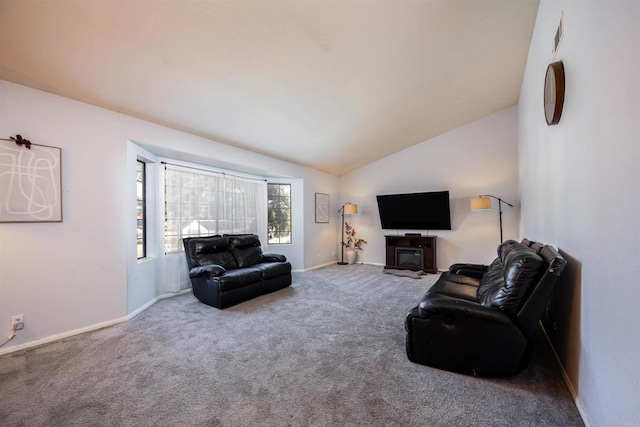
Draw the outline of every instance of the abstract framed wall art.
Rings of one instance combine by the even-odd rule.
[[[0,140],[0,222],[62,222],[62,191],[61,148],[31,143],[17,135],[18,139]]]
[[[329,213],[329,206],[330,200],[328,194],[320,193],[315,193],[315,223],[329,223],[330,216]]]

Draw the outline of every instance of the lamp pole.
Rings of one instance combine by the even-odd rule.
[[[342,214],[342,218],[341,237],[341,261],[336,264],[340,265],[345,265],[348,263],[344,262],[344,226],[345,224],[344,211],[346,204],[345,204],[339,209],[339,213],[341,210]]]
[[[503,232],[502,217],[503,213],[501,204],[504,203],[511,207],[513,207],[513,205],[509,203],[498,197],[490,195],[482,195],[479,197],[490,197],[495,199],[498,200],[499,206],[499,216],[500,234],[500,238],[501,244],[503,241]]]

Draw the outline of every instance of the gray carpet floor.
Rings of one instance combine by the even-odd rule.
[[[439,370],[409,362],[405,353],[404,316],[438,277],[432,274],[416,279],[383,274],[381,267],[366,265],[333,266],[294,275],[294,286],[221,311],[198,302],[191,293],[162,300],[129,322],[0,357],[0,426],[15,426],[345,426],[583,426],[546,342],[539,337],[531,365],[519,376],[503,379],[476,378]]]

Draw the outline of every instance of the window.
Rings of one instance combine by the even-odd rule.
[[[247,233],[259,234],[260,229],[264,231],[264,225],[259,226],[260,221],[264,223],[265,181],[238,177],[222,173],[181,166],[166,164],[165,169],[165,252],[183,251],[182,239],[186,237]]]
[[[292,235],[291,228],[291,184],[276,184],[268,183],[268,244],[290,244]]]
[[[137,180],[136,184],[137,202],[137,257],[138,259],[146,257],[146,239],[147,235],[146,228],[146,165],[143,161],[137,160]]]

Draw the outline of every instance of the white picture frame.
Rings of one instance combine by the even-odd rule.
[[[329,194],[321,193],[315,193],[315,223],[330,223],[330,198]]]

